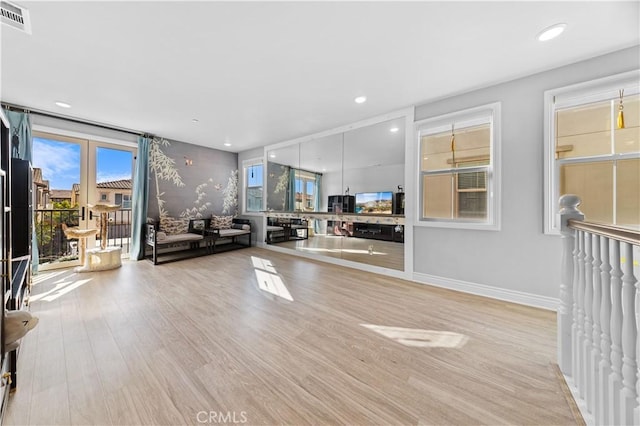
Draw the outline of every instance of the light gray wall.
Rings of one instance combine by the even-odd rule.
[[[414,227],[414,271],[420,273],[538,295],[557,298],[559,293],[561,244],[559,236],[543,235],[543,107],[543,91],[637,69],[640,64],[639,46],[627,49],[531,76],[420,106],[415,109],[415,121],[498,101],[502,104],[502,231],[456,230]]]

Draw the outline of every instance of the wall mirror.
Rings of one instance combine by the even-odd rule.
[[[404,210],[405,140],[406,117],[401,117],[377,122],[349,130],[275,149],[267,149],[267,201],[268,211],[267,243],[315,255],[335,258],[397,270],[404,271]],[[292,212],[294,215],[278,215],[277,212]],[[283,199],[282,193],[288,193],[289,202]]]
[[[300,148],[298,144],[267,150],[267,176],[266,180],[267,204],[267,211],[280,212],[291,212],[295,211],[295,202],[292,182],[294,182],[299,169],[300,155]]]

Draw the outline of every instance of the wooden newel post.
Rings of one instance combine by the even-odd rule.
[[[583,220],[584,216],[577,207],[582,202],[577,195],[567,194],[560,197],[559,202],[560,209],[559,214],[559,219],[562,242],[562,279],[560,285],[560,303],[557,314],[557,339],[558,363],[561,370],[566,376],[572,376],[572,330],[574,303],[573,290],[574,268],[574,246],[576,242],[576,231],[569,227],[569,221],[573,219],[578,220]]]

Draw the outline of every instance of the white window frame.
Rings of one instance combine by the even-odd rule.
[[[416,176],[415,193],[416,199],[415,226],[427,227],[499,231],[501,227],[501,102],[496,102],[421,120],[415,123],[414,152]],[[460,218],[451,219],[447,218],[429,218],[423,217],[423,175],[426,173],[421,170],[421,135],[440,133],[451,129],[452,123],[456,123],[457,128],[470,126],[474,124],[488,123],[490,127],[490,164],[486,169],[484,165],[480,168],[487,171],[487,219],[482,221]],[[470,172],[477,169],[472,167],[463,169]]]
[[[130,194],[123,193],[122,196],[122,206],[121,208],[129,209],[132,208],[132,195]],[[125,207],[125,205],[128,205],[128,207]]]
[[[625,87],[625,96],[640,94],[640,70],[632,71],[590,81],[545,91],[544,96],[544,211],[544,233],[550,235],[560,235],[559,226],[558,211],[560,167],[561,162],[555,159],[556,133],[555,111],[559,108],[564,108],[616,98],[620,88]],[[635,153],[629,154],[608,154],[589,157],[580,157],[564,163],[605,160],[620,160],[640,157]],[[615,122],[615,117],[612,117],[612,126]]]
[[[261,157],[257,158],[249,159],[243,161],[243,165],[242,172],[243,170],[242,203],[242,207],[243,215],[256,216],[262,216],[265,209],[265,201],[266,203],[265,194],[266,170],[264,159]],[[248,184],[247,173],[249,168],[258,165],[262,165],[263,175],[263,193],[261,211],[247,211],[247,194]]]

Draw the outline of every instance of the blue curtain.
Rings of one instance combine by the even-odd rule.
[[[321,191],[322,185],[322,174],[315,174],[315,180],[314,203],[314,211],[318,213],[321,209],[321,205],[322,195]],[[319,234],[320,231],[319,220],[315,219],[314,222],[314,231]]]
[[[11,152],[12,157],[32,162],[32,128],[29,114],[15,111],[10,111],[5,109],[4,112],[10,124]],[[35,223],[35,216],[32,211],[31,217],[32,227],[32,242],[31,246],[32,268],[32,272],[34,275],[38,273],[39,257],[38,244]]]
[[[288,195],[288,202],[287,211],[295,211],[296,191],[296,169],[291,168],[289,172]]]
[[[140,260],[144,258],[144,250],[145,248],[143,243],[144,225],[146,223],[149,187],[149,150],[151,138],[140,136],[138,139],[138,148],[134,178],[132,196],[132,239],[130,247],[130,260]]]

